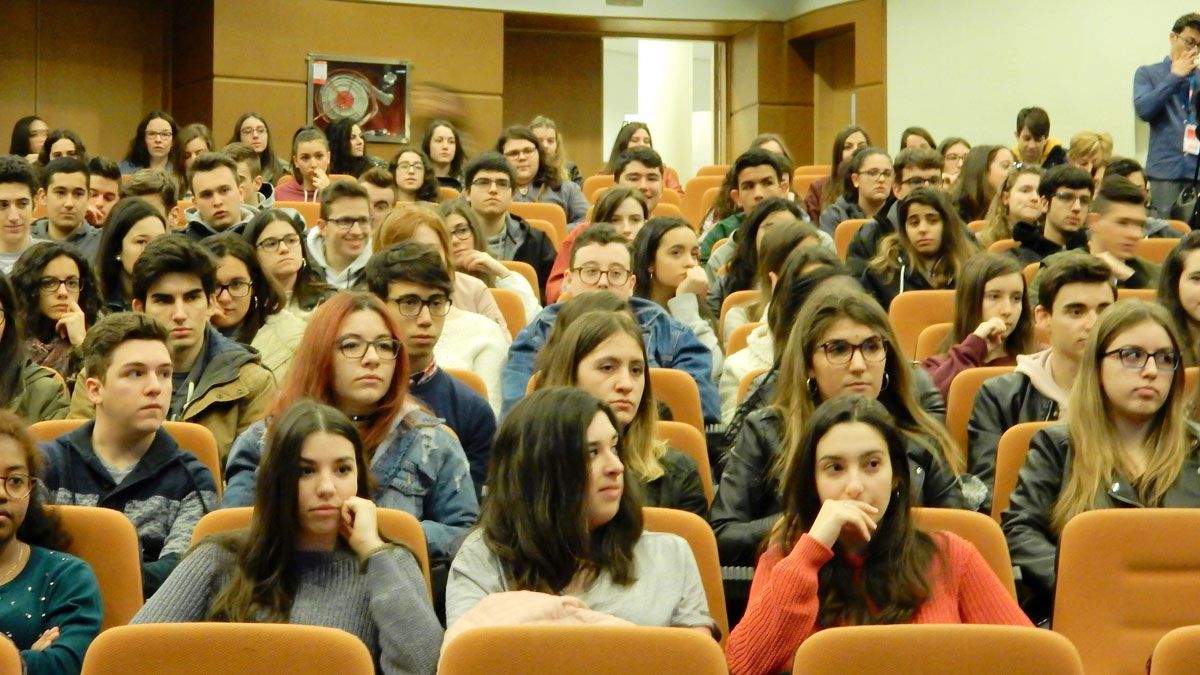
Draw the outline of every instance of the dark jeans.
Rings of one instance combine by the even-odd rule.
[[[1164,219],[1172,219],[1171,209],[1183,188],[1191,184],[1191,180],[1180,180],[1150,179],[1150,210],[1158,217]],[[1190,213],[1182,215],[1181,219],[1186,221],[1190,217]]]

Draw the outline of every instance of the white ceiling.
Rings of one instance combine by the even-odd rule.
[[[744,21],[784,21],[812,10],[841,3],[847,0],[644,0],[641,8],[610,6],[603,0],[374,0],[389,3],[493,10],[497,11],[563,15],[658,19]]]

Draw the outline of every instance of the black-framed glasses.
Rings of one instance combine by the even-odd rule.
[[[1128,346],[1106,352],[1101,356],[1105,358],[1117,354],[1123,367],[1135,370],[1143,370],[1151,358],[1154,360],[1155,366],[1158,370],[1174,372],[1180,365],[1180,354],[1174,349],[1161,349],[1153,352],[1134,346]]]
[[[1200,47],[1200,43],[1190,38],[1183,37],[1177,34],[1176,33],[1177,38],[1189,49],[1194,49]]]
[[[857,344],[844,340],[831,340],[821,344],[817,348],[823,351],[828,361],[834,365],[845,365],[851,362],[856,351],[860,353],[865,361],[875,363],[885,361],[887,354],[886,341],[883,337],[876,336],[868,338]]]
[[[471,186],[482,189],[489,189],[494,186],[501,191],[510,190],[512,186],[511,181],[506,178],[497,179],[481,178],[476,178],[471,182]]]
[[[938,187],[941,185],[942,179],[940,175],[936,177],[913,177],[904,180],[900,183],[911,188],[930,187]]]
[[[587,265],[573,269],[585,284],[597,284],[602,276],[606,277],[608,282],[615,286],[620,286],[626,283],[630,277],[631,273],[628,269],[618,266],[613,266],[606,270],[602,270],[598,266],[591,265]]]
[[[286,245],[290,249],[299,246],[301,239],[298,234],[291,234],[281,237],[274,237],[261,240],[257,243],[257,248],[265,251],[272,252],[277,250],[281,243]]]
[[[537,153],[537,147],[529,147],[527,148],[518,148],[506,151],[503,153],[506,158],[513,159],[524,156],[525,157],[531,156]]]
[[[340,218],[330,219],[326,222],[333,224],[340,232],[347,232],[356,227],[365,230],[369,227],[370,221],[370,217],[354,216],[345,216]]]
[[[451,299],[443,294],[437,294],[425,299],[412,293],[395,298],[389,298],[389,302],[396,306],[402,316],[414,317],[419,315],[424,307],[428,307],[431,315],[439,317],[446,316],[450,310],[452,303]]]
[[[231,298],[241,298],[246,297],[250,293],[253,283],[247,280],[235,280],[227,284],[217,284],[216,289],[215,296],[219,296],[223,292],[227,292]]]
[[[5,492],[9,498],[16,499],[22,499],[28,496],[38,480],[26,474],[14,473],[2,477],[2,484]]]
[[[473,234],[472,230],[469,225],[461,224],[451,229],[450,233],[453,238],[462,241],[469,239]]]
[[[348,337],[337,340],[335,344],[343,356],[350,359],[360,359],[365,356],[369,348],[373,348],[380,359],[385,360],[396,360],[401,350],[401,344],[398,340],[387,338],[370,341],[355,337]]]
[[[39,290],[43,293],[53,293],[57,292],[59,288],[65,285],[68,291],[73,292],[79,292],[82,287],[82,282],[80,278],[76,276],[61,278],[47,276],[39,278],[38,283]]]
[[[396,172],[415,171],[424,172],[424,166],[422,162],[418,161],[416,162],[401,162],[396,165]]]
[[[1054,199],[1069,205],[1073,205],[1077,202],[1085,209],[1089,208],[1092,201],[1092,197],[1088,195],[1083,195],[1067,192],[1058,192],[1053,195]]]
[[[148,131],[145,132],[145,137],[151,140],[156,138],[166,140],[173,138],[173,132],[168,130],[166,131]]]
[[[871,169],[869,170],[857,172],[859,175],[863,175],[875,180],[883,179],[885,180],[890,179],[895,175],[892,169]]]

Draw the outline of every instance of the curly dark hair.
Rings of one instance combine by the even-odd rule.
[[[41,313],[39,305],[40,291],[39,287],[44,268],[51,262],[60,257],[69,257],[78,267],[81,285],[78,302],[85,316],[93,323],[98,317],[102,304],[99,287],[90,262],[76,247],[63,242],[47,241],[35,243],[24,251],[12,269],[11,278],[17,298],[17,315],[28,337],[33,337],[44,342],[50,342],[55,336],[55,322]]]

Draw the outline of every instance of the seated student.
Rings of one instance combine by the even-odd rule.
[[[545,368],[539,377],[536,389],[560,386],[574,386],[594,396],[611,408],[624,441],[628,467],[643,489],[645,505],[686,510],[705,518],[709,508],[700,481],[711,481],[711,476],[701,476],[695,460],[656,439],[657,410],[646,366],[646,354],[640,329],[627,312],[590,312],[573,321],[545,352],[543,360]]]
[[[1200,249],[1200,234],[1189,233],[1182,237],[1163,262],[1157,292],[1157,300],[1171,313],[1175,328],[1181,338],[1181,348],[1186,365],[1190,367],[1200,363],[1200,255],[1195,255]]]
[[[551,203],[560,206],[565,213],[569,230],[586,219],[588,204],[579,186],[568,180],[562,180],[554,166],[546,161],[545,154],[535,135],[526,127],[514,126],[506,129],[497,140],[494,150],[502,155],[512,167],[515,177],[513,184],[513,201]]]
[[[954,184],[953,199],[960,217],[964,223],[986,219],[988,208],[996,193],[1000,188],[1014,161],[1014,154],[1007,148],[991,145],[979,145],[969,151],[959,178]]]
[[[11,136],[9,154],[16,155],[24,158],[31,163],[36,163],[38,154],[46,141],[49,130],[48,124],[41,118],[35,115],[29,115],[19,119],[14,125]]]
[[[321,201],[323,189],[331,183],[328,173],[330,160],[329,141],[321,130],[312,126],[306,126],[297,130],[293,137],[291,149],[291,175],[294,181],[278,182],[275,192],[276,201],[313,202]]]
[[[251,347],[260,354],[263,366],[269,369],[277,382],[281,382],[289,369],[307,324],[304,318],[286,308],[285,303],[262,270],[255,252],[242,236],[232,232],[226,232],[203,239],[201,243],[217,260],[216,275],[215,311],[210,320],[215,328],[223,335],[243,345]]]
[[[529,123],[529,128],[537,138],[545,157],[547,164],[553,167],[561,179],[571,181],[582,187],[583,177],[576,164],[568,159],[563,136],[559,131],[555,121],[543,115],[538,115]]]
[[[121,175],[116,164],[107,158],[98,156],[90,159],[87,165],[88,169],[88,206],[85,215],[85,219],[88,224],[98,227],[102,227],[109,213],[118,200],[123,196],[122,192]]]
[[[213,152],[217,150],[210,131],[203,123],[193,123],[182,128],[175,139],[178,149],[174,163],[174,168],[177,175],[186,176],[195,159],[204,153]]]
[[[925,149],[904,149],[897,154],[893,163],[894,179],[891,196],[876,214],[875,218],[862,225],[851,241],[846,258],[848,268],[852,274],[861,275],[871,260],[876,257],[880,241],[888,235],[894,233],[899,229],[898,202],[908,196],[910,192],[919,187],[941,188],[943,159],[936,151]]]
[[[632,242],[639,230],[650,217],[661,200],[662,192],[662,160],[652,148],[640,146],[632,148],[620,157],[616,166],[615,186],[605,190],[594,205],[590,223],[584,223],[571,230],[560,246],[546,286],[547,302],[552,303],[557,301],[568,270],[571,249],[577,236],[592,223],[605,222],[612,224]],[[635,197],[635,193],[642,195],[640,200]]]
[[[1042,169],[1036,165],[1023,165],[1019,168],[1010,169],[1004,182],[993,198],[984,227],[976,236],[976,241],[985,249],[998,241],[1012,239],[1018,223],[1023,223],[1027,227],[1036,227],[1042,215],[1041,203],[1038,190],[1042,175]]]
[[[453,123],[443,119],[436,119],[429,122],[424,132],[420,149],[430,158],[434,168],[434,174],[440,186],[450,187],[461,192],[464,187],[462,180],[462,172],[465,155],[464,147],[458,132]]]
[[[187,175],[187,180],[195,205],[183,211],[187,224],[183,232],[194,241],[225,231],[240,232],[257,213],[255,209],[242,203],[242,194],[239,188],[237,165],[230,157],[222,153],[210,152],[201,155],[193,161]]]
[[[1050,121],[1047,112],[1042,108],[1034,106],[1021,109],[1016,116],[1015,145],[1011,148],[1015,158],[1024,165],[1041,166],[1044,170],[1066,162],[1066,152],[1060,140],[1050,136]]]
[[[268,208],[263,210],[248,223],[242,235],[255,250],[263,273],[278,295],[285,300],[286,310],[305,320],[316,306],[334,292],[333,288],[324,281],[324,272],[311,263],[306,247],[302,224],[289,217],[284,210]]]
[[[110,508],[124,513],[136,526],[141,547],[143,596],[151,597],[189,547],[193,529],[202,516],[217,506],[215,476],[194,454],[181,449],[171,435],[161,427],[170,403],[173,368],[167,326],[151,316],[125,311],[103,318],[89,331],[84,347],[86,379],[77,386],[76,396],[83,395],[95,409],[94,419],[42,446],[47,462],[46,487],[56,503]]]
[[[1085,171],[1069,165],[1059,165],[1045,172],[1037,187],[1041,209],[1045,216],[1042,224],[1023,222],[1013,223],[1012,238],[1021,244],[1010,252],[1024,265],[1039,262],[1049,255],[1081,246],[1086,242],[1085,219],[1092,201],[1093,189],[1091,178]]]
[[[963,267],[956,289],[954,323],[939,349],[939,354],[925,359],[921,365],[930,375],[944,397],[948,398],[950,384],[956,375],[966,369],[983,366],[1015,365],[1018,356],[1035,352],[1033,326],[1027,289],[1020,265],[1009,255],[981,252],[972,256]]]
[[[370,501],[368,458],[358,431],[342,411],[303,399],[284,412],[273,427],[258,478],[260,484],[249,529],[210,535],[190,551],[159,591],[136,613],[133,624],[210,621],[295,623],[340,628],[358,637],[367,647],[382,673],[434,673],[442,634],[414,554],[404,546],[386,541],[378,530],[376,505]]]
[[[2,155],[0,159],[0,213],[4,214],[5,226],[0,229],[0,273],[9,274],[20,255],[34,242],[29,233],[33,217],[34,199],[40,189],[39,182],[33,166],[23,159],[15,155]]]
[[[713,245],[720,239],[730,237],[740,227],[746,216],[757,204],[767,198],[783,196],[781,177],[784,172],[781,166],[783,159],[765,150],[755,148],[745,152],[736,159],[730,170],[729,176],[732,180],[731,199],[741,210],[715,224],[701,239],[701,262],[707,262]]]
[[[416,145],[403,145],[397,152],[387,167],[389,172],[393,174],[397,203],[430,202],[439,202],[439,187],[431,161]]]
[[[58,242],[39,242],[25,250],[12,270],[11,279],[18,301],[13,320],[19,323],[26,338],[25,345],[34,363],[56,370],[67,383],[73,383],[79,368],[79,348],[84,342],[89,320],[94,321],[98,318],[102,301],[90,264],[79,251],[69,244]]]
[[[1110,134],[1102,131],[1084,130],[1072,135],[1066,154],[1066,162],[1085,171],[1094,178],[1097,171],[1107,164],[1112,155],[1113,147],[1113,140]]]
[[[605,168],[598,173],[617,175],[617,165],[622,155],[638,147],[653,149],[652,139],[647,125],[642,122],[628,122],[623,124],[614,141]],[[684,189],[677,171],[663,164],[661,173],[662,185],[667,188],[675,191],[683,197]]]
[[[212,256],[198,244],[182,236],[168,236],[152,242],[137,261],[133,271],[133,309],[161,320],[170,330],[167,343],[172,363],[172,378],[167,419],[199,423],[213,433],[223,460],[234,438],[262,416],[276,392],[274,377],[262,364],[258,354],[221,335],[208,321],[216,288],[215,263]],[[70,418],[93,418],[93,404],[81,382],[76,387],[72,398]],[[95,376],[86,371],[79,378]]]
[[[148,244],[168,232],[168,226],[162,212],[141,197],[125,197],[116,204],[110,212],[102,230],[96,261],[96,271],[100,293],[104,303],[105,310],[111,312],[128,311],[132,309],[132,273],[134,265]]]
[[[819,224],[822,230],[831,235],[835,233],[837,226],[844,220],[873,218],[883,206],[891,192],[894,178],[892,163],[886,152],[877,148],[869,147],[858,151],[847,161],[841,164],[839,178],[843,183],[842,194],[820,214]]]
[[[814,410],[824,401],[853,393],[881,400],[896,417],[896,425],[903,433],[910,462],[912,498],[918,505],[962,507],[963,497],[955,477],[965,467],[943,424],[919,407],[913,383],[914,376],[908,360],[898,352],[897,341],[883,310],[866,294],[831,287],[822,289],[808,299],[795,320],[791,335],[779,356],[779,381],[770,405],[748,415],[728,455],[710,517],[723,564],[752,564],[756,551],[782,510],[783,471],[793,462],[799,436],[808,426]]]
[[[158,170],[144,169],[133,174],[122,183],[124,197],[140,197],[156,208],[170,229],[180,229],[185,225],[179,209],[175,179],[167,172]]]
[[[718,385],[722,403],[722,422],[727,425],[727,434],[739,405],[737,396],[743,378],[756,369],[772,369],[776,362],[776,344],[786,344],[799,303],[793,299],[801,292],[806,298],[813,288],[807,283],[801,282],[801,278],[808,277],[813,270],[825,267],[835,269],[844,274],[844,268],[835,254],[823,248],[804,243],[807,233],[813,230],[810,224],[790,223],[775,227],[764,240],[764,244],[770,246],[770,253],[762,262],[759,276],[761,299],[753,304],[752,310],[759,312],[759,324],[747,337],[746,347],[725,357]],[[776,310],[775,305],[781,302],[791,310],[782,312]],[[726,315],[726,323],[730,322],[734,309]],[[740,306],[735,308],[745,316],[747,310]],[[861,287],[854,281],[852,288],[861,291]]]
[[[397,190],[393,174],[383,167],[372,167],[358,176],[358,182],[368,193],[371,215],[371,231],[375,233],[384,217],[397,205]]]
[[[766,549],[759,558],[745,615],[730,635],[726,656],[733,675],[774,674],[788,667],[799,645],[814,633],[828,626],[917,623],[971,623],[1031,626],[975,545],[948,531],[929,534],[915,526],[911,513],[912,493],[905,438],[884,406],[875,400],[855,395],[827,401],[815,410],[804,430],[789,442],[782,490],[782,519],[772,527]]]
[[[842,128],[835,137],[833,144],[830,174],[819,178],[811,184],[805,197],[803,206],[811,221],[817,222],[822,211],[837,200],[843,187],[842,182],[834,178],[840,175],[841,163],[848,160],[860,149],[870,146],[871,143],[866,131],[857,125]]]
[[[28,675],[76,675],[80,672],[85,653],[99,631],[103,615],[102,601],[96,576],[87,563],[65,552],[71,540],[57,518],[44,507],[42,492],[36,487],[43,474],[42,457],[24,422],[11,412],[0,411],[0,465],[4,466],[0,503],[7,515],[0,524],[0,592],[9,603],[0,617],[0,632],[20,651],[21,671]]]
[[[478,516],[478,505],[466,456],[457,437],[410,397],[408,363],[395,313],[379,298],[366,292],[339,292],[323,303],[311,317],[296,358],[307,367],[291,369],[266,416],[238,436],[227,463],[228,484],[222,507],[244,506],[254,504],[255,474],[263,458],[264,436],[289,408],[306,397],[331,406],[352,418],[361,433],[375,482],[372,499],[381,507],[405,510],[420,520],[433,558],[448,559]]]
[[[489,493],[478,529],[468,535],[450,570],[446,599],[447,643],[463,630],[491,623],[594,623],[693,628],[714,636],[717,629],[709,611],[698,567],[689,545],[677,534],[643,531],[641,490],[635,481],[626,481],[624,465],[632,460],[627,438],[618,433],[621,423],[610,408],[589,394],[572,387],[557,387],[536,391],[517,405],[499,430],[488,478]]]
[[[256,213],[267,208],[278,208],[307,230],[307,224],[303,215],[293,207],[275,206],[274,186],[263,179],[259,162],[259,154],[246,144],[238,142],[229,144],[221,150],[221,154],[226,155],[235,162],[237,169],[236,177],[238,190],[241,195],[243,207],[252,209]]]
[[[708,294],[708,279],[699,263],[699,243],[694,228],[683,219],[671,217],[657,217],[647,222],[632,243],[632,270],[635,296],[652,301],[667,311],[673,318],[689,328],[711,353],[714,377],[720,370],[723,354],[715,329],[717,317],[704,302]]]
[[[39,153],[35,165],[39,167],[45,167],[54,159],[62,157],[71,157],[87,163],[89,159],[82,139],[75,131],[68,129],[54,129],[48,135]]]
[[[497,260],[488,249],[484,239],[482,222],[478,214],[467,204],[460,200],[447,200],[439,206],[438,211],[448,235],[449,247],[448,257],[453,264],[456,292],[468,282],[460,280],[460,276],[466,275],[482,281],[486,287],[512,291],[520,297],[524,306],[527,324],[542,310],[537,291],[523,274],[514,272]]]
[[[1146,210],[1144,193],[1125,178],[1120,176],[1112,176],[1105,179],[1092,202],[1090,212],[1087,217],[1088,229],[1091,235],[1087,247],[1089,252],[1103,260],[1110,266],[1118,287],[1125,288],[1153,288],[1157,286],[1160,269],[1158,265],[1136,255],[1136,243],[1145,237]]]
[[[368,193],[357,182],[343,179],[328,184],[322,192],[320,218],[315,227],[309,230],[306,237],[307,251],[317,269],[323,272],[325,282],[336,289],[342,290],[361,287],[363,280],[363,270],[371,255],[370,239],[371,235],[371,216]]]
[[[922,127],[912,126],[905,129],[902,133],[900,139],[900,148],[922,148],[931,149],[936,148],[937,144],[928,130]]]
[[[0,408],[14,413],[27,424],[65,417],[69,406],[64,388],[53,369],[36,364],[29,357],[20,330],[17,296],[7,278],[0,274],[0,363],[10,364],[0,371]]]
[[[42,186],[37,195],[39,203],[46,208],[46,216],[33,222],[30,229],[30,235],[34,240],[61,241],[71,244],[89,260],[95,260],[102,230],[87,223],[89,173],[87,165],[73,158],[65,157],[53,160],[42,170]]]
[[[179,147],[174,141],[180,130],[170,114],[162,111],[152,111],[146,114],[138,125],[125,158],[118,164],[123,176],[132,174],[142,169],[160,170],[169,173],[173,171],[176,158],[179,153]]]
[[[1123,157],[1113,157],[1100,173],[1102,183],[1104,177],[1113,176],[1122,176],[1126,178],[1145,195],[1146,203],[1149,210],[1150,193],[1144,168],[1137,160]],[[1145,237],[1150,238],[1178,238],[1182,233],[1177,230],[1166,220],[1156,216],[1153,212],[1148,210],[1145,226]]]
[[[453,265],[450,261],[450,236],[446,230],[444,220],[430,205],[405,203],[386,216],[373,237],[371,244],[372,251],[377,253],[399,242],[412,239],[431,246],[445,262],[448,274],[452,272]],[[483,281],[465,274],[453,273],[454,291],[451,298],[455,307],[461,310],[478,314],[488,318],[507,332],[507,322]]]
[[[1115,301],[1115,292],[1107,266],[1097,258],[1079,253],[1069,253],[1056,258],[1043,268],[1035,281],[1033,302],[1037,324],[1048,331],[1051,346],[1041,352],[1018,356],[1015,372],[986,380],[977,393],[968,425],[968,472],[981,480],[990,492],[982,507],[990,511],[997,448],[1003,432],[1019,423],[1056,420],[1067,413],[1068,394],[1079,373],[1085,341],[1101,313]]]
[[[593,290],[609,290],[620,297],[628,299],[635,318],[643,330],[647,340],[648,366],[678,369],[688,373],[698,385],[704,419],[708,424],[719,420],[719,398],[713,379],[712,354],[691,330],[673,318],[659,304],[633,295],[635,280],[631,272],[631,257],[626,239],[608,224],[595,224],[580,235],[573,248],[567,287],[573,295]],[[524,395],[526,386],[534,371],[534,360],[541,349],[561,307],[561,303],[546,307],[513,341],[503,379],[503,414]]]
[[[524,262],[532,266],[537,274],[540,290],[544,291],[554,261],[555,251],[547,235],[510,212],[517,177],[514,170],[500,153],[485,152],[470,161],[465,170],[466,189],[463,195],[481,219],[488,247],[493,256],[500,260],[512,260]]]
[[[1023,585],[1031,594],[1026,609],[1033,619],[1045,618],[1053,605],[1058,538],[1071,518],[1087,510],[1107,508],[1200,507],[1200,429],[1187,419],[1180,342],[1165,308],[1135,299],[1117,302],[1101,315],[1088,339],[1075,383],[1070,391],[1070,409],[1067,421],[1038,432],[1033,438],[1008,507],[1002,515],[1002,526]]]
[[[938,189],[918,188],[898,202],[898,216],[903,226],[880,241],[878,252],[868,265],[862,277],[863,286],[887,310],[895,297],[908,290],[954,288],[968,259],[978,251],[967,229],[959,219],[945,195]]]
[[[240,142],[250,146],[253,150],[259,154],[259,163],[264,183],[273,185],[279,182],[281,178],[291,173],[291,169],[287,163],[278,157],[273,149],[269,127],[265,119],[259,114],[252,112],[248,112],[240,115],[234,126],[229,143]]]
[[[330,122],[325,131],[330,144],[330,173],[358,177],[371,168],[384,166],[383,160],[368,154],[361,126],[352,118],[340,118]]]
[[[956,181],[972,145],[966,139],[958,137],[949,137],[942,140],[937,147],[937,152],[943,156],[942,185],[943,190],[950,190]]]
[[[373,256],[366,272],[367,284],[371,292],[395,310],[410,374],[409,393],[421,401],[458,436],[469,464],[477,498],[481,497],[496,424],[495,415],[487,400],[447,373],[439,365],[437,346],[442,336],[451,304],[452,285],[443,261],[431,247],[415,241],[406,241],[390,247]],[[499,386],[499,368],[495,368],[497,377],[485,381],[490,388]]]

